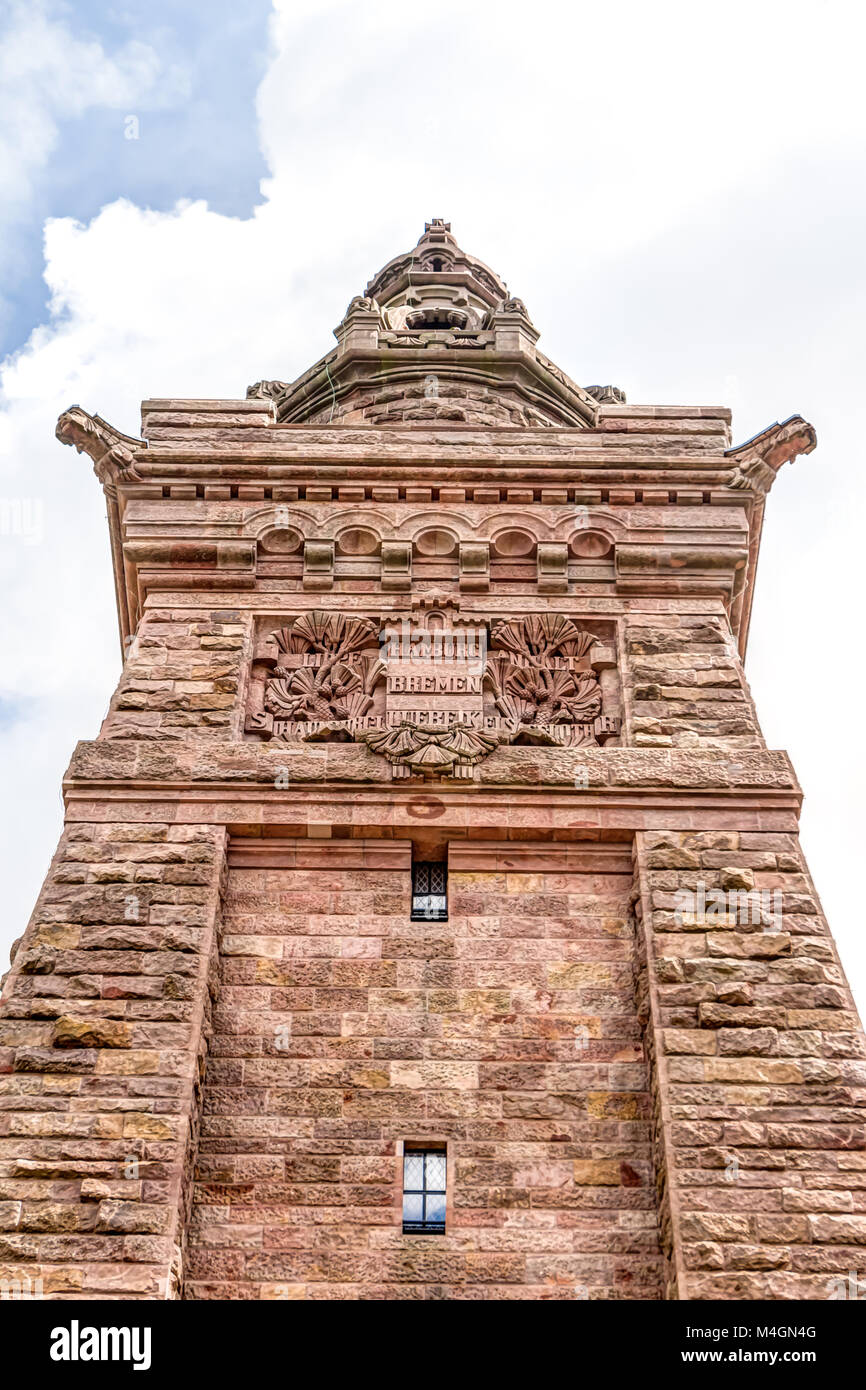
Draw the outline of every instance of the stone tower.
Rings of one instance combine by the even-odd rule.
[[[139,440],[74,406],[59,418],[57,437],[91,457],[106,497],[125,667],[98,739],[78,746],[66,777],[66,830],[4,988],[0,1032],[0,1276],[61,1298],[826,1298],[859,1262],[866,1233],[862,1031],[797,842],[800,790],[786,754],[766,749],[742,669],[765,498],[782,464],[816,447],[813,428],[797,416],[732,449],[725,408],[629,405],[618,387],[577,385],[542,354],[525,304],[434,219],[413,251],[392,260],[349,305],[333,350],[294,383],[257,382],[242,400],[145,400]]]

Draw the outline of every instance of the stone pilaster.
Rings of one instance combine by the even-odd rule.
[[[37,1289],[52,1297],[175,1298],[179,1292],[210,994],[224,837],[221,828],[165,821],[128,820],[122,801],[96,807],[98,818],[68,824],[27,931],[18,946],[0,1004],[0,1214],[0,1279]]]
[[[829,1298],[862,1263],[866,1234],[866,1148],[862,1105],[866,1052],[861,1025],[794,833],[672,829],[637,834],[641,918],[647,956],[659,1157],[667,1192],[666,1235],[679,1298],[779,1299]],[[730,812],[730,823],[742,823],[742,815]]]

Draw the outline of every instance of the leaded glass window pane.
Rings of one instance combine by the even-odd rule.
[[[424,1153],[411,1152],[406,1154],[404,1158],[404,1189],[409,1190],[422,1190],[424,1186]]]
[[[447,1166],[445,1153],[442,1149],[431,1150],[409,1149],[404,1152],[403,1233],[418,1234],[444,1232],[446,1216],[446,1186]]]
[[[446,1181],[446,1159],[444,1153],[434,1152],[428,1152],[425,1157],[426,1183],[427,1190],[445,1191]]]
[[[420,1192],[415,1193],[405,1192],[403,1200],[403,1223],[422,1223],[424,1219],[424,1194]]]
[[[444,921],[448,918],[447,901],[447,865],[443,862],[415,862],[412,868],[412,901],[411,916],[412,920]]]
[[[428,1224],[438,1224],[444,1227],[446,1208],[446,1199],[444,1193],[428,1193],[426,1198],[425,1219]]]

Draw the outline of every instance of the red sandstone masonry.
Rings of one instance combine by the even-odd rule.
[[[130,650],[102,732],[104,737],[177,739],[186,730],[194,730],[197,739],[224,738],[239,729],[239,686],[245,673],[250,637],[249,615],[236,608],[214,607],[212,603],[192,609],[149,609],[143,617]]]
[[[223,981],[208,1064],[186,1296],[201,1298],[657,1298],[661,1288],[648,1127],[647,1080],[634,1001],[633,924],[628,913],[632,862],[627,847],[452,846],[450,921],[409,923],[409,844],[387,843],[391,867],[361,867],[387,846],[374,840],[311,850],[301,841],[274,849],[237,847],[229,861],[261,866],[230,869],[221,952]],[[452,1184],[445,1237],[402,1235],[399,1151],[403,1141],[447,1142]]]
[[[153,1298],[172,1296],[179,1286],[189,1170],[198,1119],[198,1091],[209,963],[212,952],[224,833],[209,827],[123,823],[72,826],[66,831],[4,990],[0,1039],[0,1281],[41,1281],[45,1296]]]
[[[348,307],[333,351],[292,384],[257,382],[246,400],[145,401],[140,441],[73,406],[58,421],[58,437],[89,455],[106,494],[125,667],[99,739],[78,746],[65,781],[66,830],[0,1001],[0,1283],[42,1278],[46,1297],[827,1298],[834,1280],[861,1270],[865,1241],[864,1039],[796,843],[800,793],[786,754],[766,749],[742,669],[766,496],[782,463],[816,447],[813,428],[796,416],[732,450],[727,409],[628,405],[617,387],[582,388],[539,352],[528,310],[434,218],[415,250],[389,264]],[[574,624],[602,650],[545,662],[524,652],[529,688],[511,690],[523,740],[465,756],[458,777],[389,763],[342,727],[287,746],[250,717],[278,660],[274,634],[313,614],[383,626],[414,618],[445,624]],[[426,1138],[449,1144],[449,1211],[445,1236],[401,1235],[399,1144]],[[782,927],[682,916],[677,895],[700,888],[783,893]],[[409,921],[409,855],[450,854],[451,916],[436,927]],[[565,747],[549,740],[549,719],[583,724],[555,694],[580,669],[576,705],[601,691],[603,723]],[[361,706],[369,691],[329,665],[304,718]]]
[[[668,613],[651,616],[631,611],[624,625],[623,637],[626,704],[629,714],[627,741],[637,747],[711,747],[728,750],[754,750],[765,746],[725,612],[719,604],[719,613],[693,616]]]
[[[866,1047],[857,1015],[794,835],[727,832],[670,832],[638,835],[638,856],[659,1050],[656,1079],[679,1258],[681,1298],[826,1298],[862,1264],[866,1233],[866,1137],[863,1122]],[[674,911],[677,893],[701,885],[780,893],[781,919],[742,923],[737,911],[708,918]]]

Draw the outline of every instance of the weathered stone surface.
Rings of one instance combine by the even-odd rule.
[[[732,450],[727,410],[628,405],[618,387],[580,387],[541,354],[527,308],[435,218],[413,252],[390,263],[350,305],[336,332],[337,347],[293,384],[257,382],[247,400],[144,401],[140,441],[75,406],[58,421],[58,437],[89,455],[107,496],[125,666],[99,737],[76,748],[67,776],[65,833],[4,985],[0,1015],[0,1268],[40,1277],[47,1297],[136,1298],[824,1298],[864,1248],[866,1043],[798,846],[799,787],[786,755],[766,748],[742,667],[764,497],[782,463],[814,448],[814,430],[797,416]],[[401,1146],[445,1145],[448,1175],[445,1233],[402,1232]],[[411,860],[450,864],[447,921],[411,917]],[[473,634],[477,670],[452,643]]]
[[[132,1031],[129,1025],[108,1019],[78,1018],[65,1015],[57,1019],[53,1027],[52,1040],[54,1046],[62,1048],[128,1048],[131,1044]]]
[[[536,841],[529,855],[480,844],[452,857],[448,922],[407,922],[407,870],[345,869],[324,856],[318,869],[230,867],[224,918],[221,998],[214,1017],[187,1269],[189,1295],[205,1298],[216,1276],[229,1297],[262,1298],[280,1277],[318,1298],[339,1282],[345,1297],[363,1291],[385,1258],[393,1296],[406,1297],[444,1275],[483,1294],[504,1281],[533,1290],[556,1270],[564,1293],[586,1284],[594,1296],[614,1296],[626,1272],[644,1297],[660,1296],[662,1286],[652,1180],[647,1085],[632,985],[634,929],[627,910],[633,876],[628,852],[614,846],[587,851],[580,866],[562,846]],[[443,1253],[400,1231],[401,1144],[448,1136],[453,1234]],[[339,1274],[329,1234],[335,1221],[344,1226]],[[593,1214],[604,1217],[609,1236],[593,1238]],[[297,909],[306,905],[305,934],[297,937]],[[380,911],[364,915],[373,895]],[[548,913],[565,911],[568,925]],[[225,1221],[236,1210],[248,1219]]]
[[[788,909],[787,883],[800,887],[806,870],[791,838],[749,833],[725,849],[740,863],[759,859],[781,891],[782,909],[772,930],[720,929],[708,919],[704,935],[698,935],[699,919],[688,937],[671,934],[667,902],[677,888],[729,883],[724,892],[746,888],[749,874],[718,867],[720,850],[712,833],[691,835],[688,848],[701,859],[690,885],[683,870],[660,893],[662,873],[650,867],[651,855],[678,848],[680,839],[649,835],[638,859],[647,865],[646,893],[654,906],[644,920],[656,927],[647,949],[663,951],[663,968],[654,972],[657,1009],[670,1024],[664,1035],[669,1060],[666,1077],[657,1076],[660,1124],[669,1137],[667,1151],[675,1165],[666,1178],[677,1189],[684,1273],[679,1292],[697,1298],[829,1297],[828,1275],[844,1276],[846,1244],[856,1243],[857,1233],[833,1227],[851,1209],[843,1173],[828,1154],[851,1152],[866,1170],[862,1093],[835,1089],[842,1075],[819,1059],[838,1052],[833,1037],[845,1037],[839,1055],[853,1059],[862,1056],[862,1035],[851,1021],[850,996],[839,989],[832,1008],[800,1008],[788,982],[792,977],[819,980],[832,946],[821,918],[811,920],[808,937],[798,934],[796,918]],[[731,1003],[731,985],[739,973],[749,980],[741,1002]],[[780,1205],[811,1218],[785,1221],[777,1214]],[[700,1277],[698,1270],[739,1271],[738,1277]],[[759,1273],[774,1269],[789,1282],[768,1284]],[[715,1124],[681,1123],[684,1116],[712,1115]],[[777,1174],[795,1177],[780,1200]],[[824,1282],[803,1280],[800,1270],[821,1270]],[[689,951],[676,954],[677,941],[689,941]],[[813,983],[809,1000],[818,1003]],[[700,1041],[711,1037],[712,1050]]]
[[[27,934],[35,940],[45,935],[55,943],[54,971],[36,976],[14,971],[4,988],[0,1027],[10,1030],[12,1076],[31,1084],[14,1092],[6,1139],[0,1138],[0,1195],[5,1178],[18,1182],[23,1204],[17,1227],[33,1237],[27,1256],[34,1277],[42,1277],[47,1296],[72,1289],[97,1297],[163,1297],[177,1287],[174,1249],[183,1239],[181,1200],[197,1125],[196,1060],[204,1047],[202,1009],[212,951],[224,831],[210,828],[110,822],[68,825],[54,864],[116,863],[118,875],[90,876],[90,887],[69,889],[66,876],[50,873]],[[192,890],[201,896],[202,927],[181,942],[173,928],[156,925],[161,908]],[[57,1233],[98,1231],[104,1243],[99,1256],[54,1253]],[[172,982],[182,968],[202,1003],[179,1020]],[[151,843],[165,847],[144,882],[140,879],[141,846]],[[127,1232],[166,1233],[165,1247],[126,1245]],[[82,927],[54,926],[55,905],[67,919],[78,915]],[[200,884],[200,864],[207,865],[209,880]],[[57,1185],[43,1193],[41,1180],[50,1179]],[[182,953],[156,948],[183,945]]]

